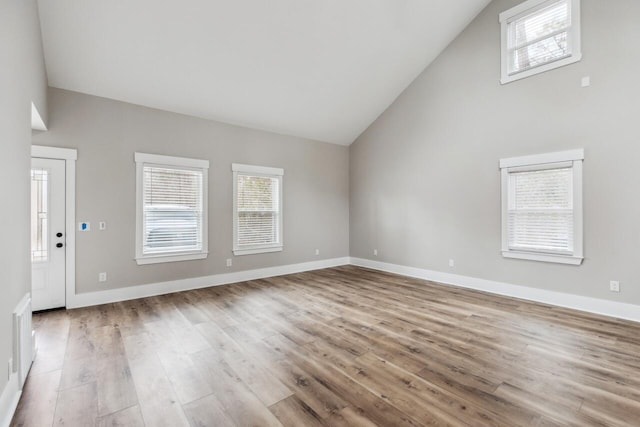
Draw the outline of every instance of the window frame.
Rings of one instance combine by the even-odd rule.
[[[575,265],[580,265],[584,260],[583,247],[583,171],[584,149],[576,149],[567,151],[510,158],[500,160],[501,180],[502,254],[504,258],[509,258]],[[573,246],[573,251],[572,255],[557,254],[541,251],[530,251],[514,250],[509,247],[509,223],[508,219],[509,207],[509,173],[516,172],[546,170],[567,167],[568,164],[571,168],[573,173]]]
[[[208,258],[208,177],[209,161],[205,160],[135,152],[134,159],[136,166],[136,203],[135,258],[137,264],[142,265],[204,259]],[[145,254],[143,246],[144,236],[143,218],[144,204],[144,166],[153,166],[178,169],[198,170],[202,172],[202,224],[201,229],[202,249],[197,251],[182,251],[166,252],[158,254]]]
[[[571,17],[571,25],[567,33],[567,43],[570,54],[566,57],[546,63],[523,71],[512,73],[509,72],[508,38],[509,24],[513,21],[559,1],[561,0],[528,0],[504,12],[500,13],[499,20],[501,27],[501,84],[505,84],[578,62],[582,59],[581,42],[581,25],[580,21],[581,13],[581,0],[568,0]]]
[[[275,252],[283,251],[284,244],[283,243],[283,201],[284,197],[283,192],[283,183],[284,169],[280,168],[269,167],[232,163],[233,181],[233,252],[235,256]],[[239,220],[237,191],[238,187],[238,175],[274,178],[278,180],[279,201],[278,224],[278,234],[279,240],[277,243],[243,246],[238,245],[238,222]]]

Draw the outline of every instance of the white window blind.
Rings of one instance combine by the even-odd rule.
[[[501,14],[503,46],[503,83],[574,62],[578,61],[581,56],[580,47],[579,0],[529,0]]]
[[[508,25],[508,47],[510,62],[510,73],[515,73],[567,57],[570,54],[568,40],[571,23],[571,16],[569,12],[569,0],[561,0],[512,21]]]
[[[583,261],[582,169],[585,151],[579,149],[568,151],[502,159],[500,163],[502,182],[502,253],[504,257],[578,265]]]
[[[207,254],[207,191],[208,161],[140,153],[136,153],[137,175],[137,214],[136,259],[139,264],[188,260],[205,258]]]
[[[573,251],[573,216],[572,171],[570,167],[566,168],[509,173],[508,241],[510,249],[571,255]]]
[[[279,193],[278,189],[279,185],[277,178],[246,175],[240,174],[238,178],[237,196],[238,202],[238,246],[270,244],[279,243]]]
[[[200,251],[202,247],[202,223],[203,205],[202,182],[203,178],[202,171],[155,166],[145,166],[143,174],[143,226],[144,230],[143,253],[156,253],[186,251]]]
[[[239,255],[282,250],[282,170],[278,169],[234,164],[234,254]]]

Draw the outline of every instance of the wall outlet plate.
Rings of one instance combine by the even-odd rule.
[[[102,272],[100,273],[99,274],[99,279],[98,277],[99,282],[106,282],[107,280],[107,274],[106,272]]]
[[[226,259],[226,265],[227,267],[231,267],[232,265],[232,260],[233,259],[230,258]]]
[[[581,80],[581,87],[589,87],[591,84],[590,76],[583,76]]]
[[[620,292],[620,282],[618,281],[610,281],[610,291],[613,292]]]
[[[315,249],[315,255],[319,255],[320,254],[320,250],[319,249]]]
[[[453,268],[455,265],[455,261],[453,259],[449,259],[449,267]]]
[[[101,221],[100,223],[99,221],[99,230],[104,231],[102,230],[106,230],[107,226],[105,221]]]
[[[373,250],[373,255],[376,256],[378,255],[378,250],[376,249]]]

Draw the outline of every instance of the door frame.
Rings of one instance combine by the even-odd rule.
[[[76,207],[76,173],[77,149],[31,145],[31,157],[61,160],[65,160],[65,229],[66,236],[65,253],[65,308],[73,308],[76,306],[75,301],[75,287],[76,283],[75,270],[76,237],[75,229]]]

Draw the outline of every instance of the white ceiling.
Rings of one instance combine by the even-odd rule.
[[[433,60],[491,0],[101,0],[40,0],[39,5],[48,78],[51,86],[214,120],[323,141],[348,145],[364,131],[432,60]]]

